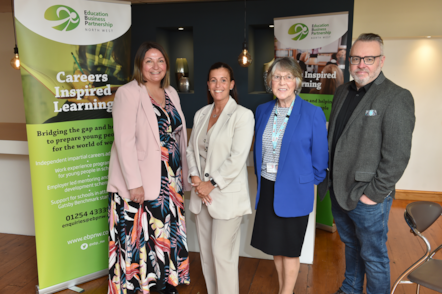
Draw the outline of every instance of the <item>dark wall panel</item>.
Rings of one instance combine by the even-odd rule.
[[[179,54],[190,54],[189,50],[193,50],[193,60],[188,59],[189,65],[191,88],[195,91],[190,94],[180,94],[181,102],[188,126],[192,128],[194,112],[207,104],[207,71],[212,64],[218,61],[226,62],[233,67],[240,100],[240,104],[254,111],[258,105],[273,99],[271,94],[262,93],[256,94],[256,91],[262,91],[262,63],[270,61],[268,57],[273,53],[272,33],[264,27],[272,24],[274,18],[280,17],[349,11],[349,29],[347,41],[347,48],[351,47],[354,0],[343,0],[339,1],[321,0],[310,2],[279,0],[247,1],[247,22],[248,42],[254,61],[252,68],[241,68],[237,62],[237,58],[241,51],[244,37],[244,1],[224,2],[205,2],[162,4],[148,4],[132,5],[132,60],[139,45],[143,42],[149,40],[167,44],[166,49],[173,58],[186,57]],[[193,48],[189,49],[191,40],[186,40],[186,36],[193,36]],[[186,31],[178,32],[177,27],[185,27]],[[171,59],[172,69],[175,68],[175,59]],[[173,71],[170,78],[175,79]],[[349,73],[346,71],[346,81]],[[185,33],[181,37],[178,33]]]

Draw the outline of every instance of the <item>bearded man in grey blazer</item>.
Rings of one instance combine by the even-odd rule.
[[[350,49],[350,72],[354,80],[337,88],[332,105],[328,137],[330,154],[329,172],[325,180],[317,187],[321,196],[329,189],[332,203],[332,211],[341,240],[345,243],[345,251],[346,265],[345,278],[340,289],[334,294],[359,294],[363,292],[364,274],[367,278],[367,294],[390,294],[390,274],[389,259],[386,245],[388,228],[388,219],[391,206],[395,193],[395,185],[403,174],[410,157],[412,134],[415,125],[414,102],[411,92],[400,87],[385,77],[381,70],[385,60],[383,53],[383,40],[378,34],[361,34]]]

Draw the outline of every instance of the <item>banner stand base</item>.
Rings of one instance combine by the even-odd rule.
[[[69,287],[68,289],[75,292],[79,293],[83,293],[84,291],[85,290],[76,286],[71,286],[73,287]]]
[[[39,289],[39,285],[36,285],[36,294],[49,294],[57,292],[63,290],[68,289],[73,286],[87,282],[104,276],[107,276],[109,272],[108,269],[105,269],[85,276],[80,277],[76,279],[65,282],[52,286],[43,289]]]
[[[333,233],[337,230],[335,223],[334,222],[332,226],[329,226],[324,224],[316,223],[316,228]]]

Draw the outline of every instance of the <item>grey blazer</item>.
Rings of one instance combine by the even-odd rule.
[[[403,174],[410,158],[412,135],[415,123],[414,99],[409,91],[398,86],[385,77],[381,72],[352,114],[336,145],[333,166],[333,189],[338,203],[344,210],[351,210],[355,208],[360,198],[364,194],[373,201],[379,203],[383,202],[386,197],[390,195],[394,197],[396,184]],[[349,82],[337,88],[335,93],[330,116],[328,139],[330,151],[337,117],[347,96]],[[327,173],[326,179],[318,185],[318,193],[323,198],[330,185],[329,173]]]

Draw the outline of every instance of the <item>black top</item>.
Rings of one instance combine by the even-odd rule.
[[[331,150],[330,174],[330,179],[334,178],[333,177],[333,165],[335,148],[338,141],[344,129],[355,109],[366,93],[367,93],[374,81],[362,87],[358,91],[355,82],[353,79],[348,87],[349,92],[339,113],[336,120],[332,143]]]

